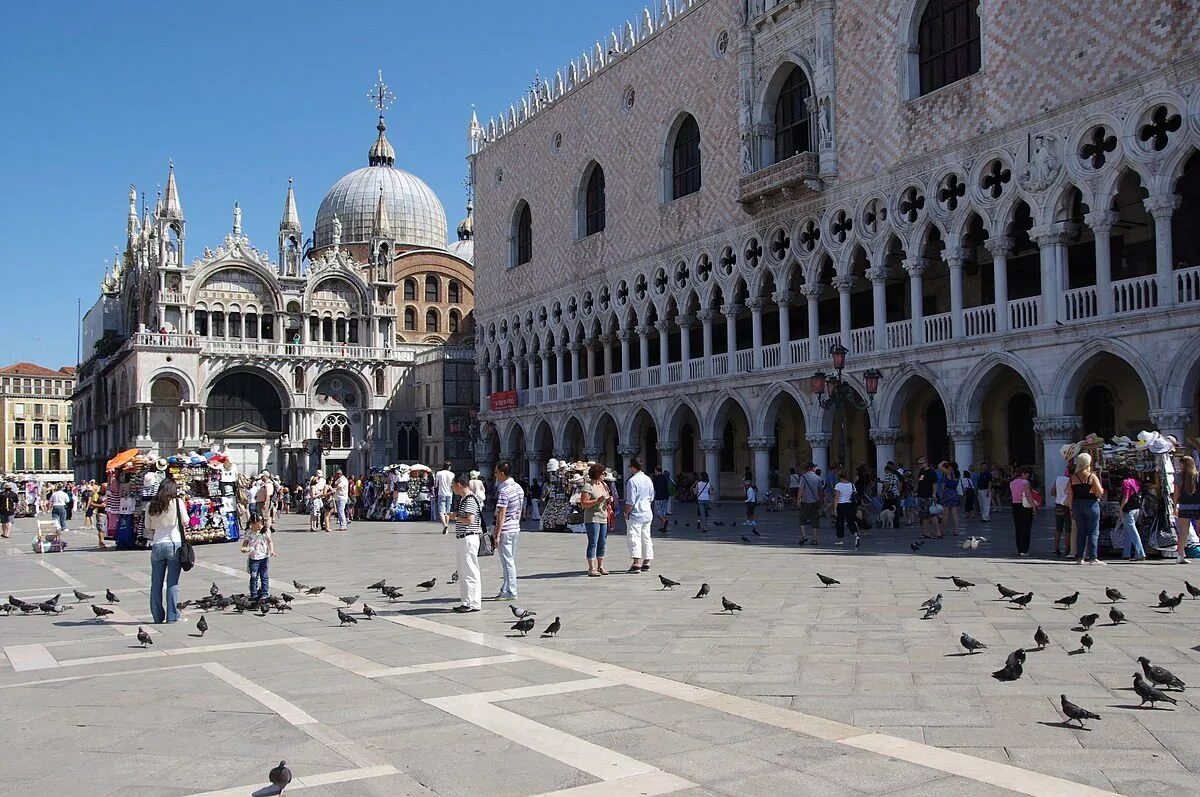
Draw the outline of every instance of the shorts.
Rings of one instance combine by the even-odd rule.
[[[12,522],[13,515],[8,513],[0,513],[0,524],[8,524]]]
[[[746,512],[746,518],[753,518],[755,515],[756,502],[745,502]]]
[[[802,526],[814,526],[818,523],[819,517],[819,504],[815,502],[810,503],[800,503],[799,524]]]
[[[653,511],[655,515],[662,517],[668,516],[670,513],[670,505],[669,500],[655,500],[653,503]]]
[[[437,510],[439,515],[444,514],[448,514],[451,512],[453,497],[452,495],[439,495],[437,499]]]
[[[918,514],[921,520],[929,519],[938,516],[930,512],[930,506],[934,503],[934,499],[931,497],[916,497]]]
[[[93,507],[88,507],[86,510],[85,517],[92,518],[94,514],[95,510]]]

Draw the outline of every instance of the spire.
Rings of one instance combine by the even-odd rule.
[[[473,201],[468,199],[466,210],[466,218],[457,226],[457,235],[459,241],[465,241],[473,239]]]
[[[280,224],[280,231],[292,231],[299,232],[301,227],[296,204],[293,186],[293,180],[289,176],[288,186],[283,214]]]
[[[471,156],[477,154],[483,147],[485,139],[484,131],[478,120],[476,113],[475,106],[472,105],[471,119],[468,128],[468,152]]]
[[[382,71],[379,69],[377,82],[368,96],[376,108],[379,114],[379,119],[377,127],[378,137],[369,152],[369,166],[394,166],[395,160],[395,150],[385,136],[386,126],[384,119],[384,112],[395,99],[395,95],[387,87],[382,78]]]
[[[129,242],[132,242],[139,229],[136,188],[132,183],[129,187],[129,205],[127,221],[127,238]]]
[[[376,237],[390,237],[391,233],[391,224],[387,210],[384,193],[384,188],[381,182],[379,189],[379,195],[375,215],[373,232]]]
[[[165,198],[163,202],[161,214],[165,218],[181,220],[183,216],[178,190],[173,169],[173,163],[169,163],[169,173]]]

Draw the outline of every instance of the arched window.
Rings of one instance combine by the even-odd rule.
[[[671,199],[677,199],[696,192],[701,188],[701,160],[699,127],[694,117],[689,114],[684,117],[676,133],[672,148]]]
[[[439,320],[437,311],[431,307],[427,312],[425,318],[425,332],[438,332],[438,322]]]
[[[352,430],[347,416],[340,414],[331,414],[324,419],[318,431],[318,437],[324,449],[348,449],[352,447]]]
[[[448,317],[448,331],[451,333],[457,333],[459,330],[459,326],[460,320],[458,310],[450,310]]]
[[[305,374],[304,367],[298,365],[294,367],[293,374],[293,385],[295,393],[303,393],[305,389]]]
[[[404,282],[403,295],[405,301],[416,301],[417,287],[416,279],[408,278]]]
[[[404,309],[404,331],[415,331],[416,328],[415,311],[411,306]]]
[[[919,58],[919,94],[924,95],[978,72],[981,64],[981,48],[979,14],[979,0],[928,0],[920,20],[917,39]]]
[[[530,208],[527,203],[522,202],[516,214],[513,235],[513,255],[512,262],[515,267],[529,262],[532,258],[532,221]]]
[[[605,177],[602,167],[595,165],[588,179],[585,191],[585,236],[589,236],[604,230],[606,225],[605,216]]]
[[[438,277],[430,275],[425,278],[425,291],[424,296],[426,302],[440,302],[440,287]]]
[[[447,301],[452,304],[455,304],[461,302],[461,288],[460,283],[456,280],[449,280],[448,287]]]
[[[798,67],[793,67],[782,87],[775,108],[775,162],[782,161],[798,153],[811,151],[810,115],[808,109],[808,102],[811,92],[808,82],[802,70]]]
[[[374,372],[374,384],[376,395],[382,395],[385,393],[386,383],[385,370],[382,368],[376,368]]]

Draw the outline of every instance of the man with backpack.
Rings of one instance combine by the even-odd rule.
[[[804,473],[800,475],[796,498],[796,504],[800,507],[799,518],[801,537],[798,544],[803,545],[809,541],[808,529],[812,529],[812,544],[819,544],[817,530],[819,526],[820,507],[822,491],[822,480],[816,473],[815,463],[809,462],[805,466]]]

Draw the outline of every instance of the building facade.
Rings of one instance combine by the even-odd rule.
[[[30,363],[20,362],[0,369],[0,472],[13,476],[27,476],[40,481],[70,480],[72,471],[72,413],[71,398],[75,383],[75,367],[65,367],[55,370]]]
[[[1200,43],[1200,8],[1188,3],[1152,14],[1143,4],[1109,4],[1081,31],[1075,6],[1059,0],[1033,4],[970,0],[667,0],[603,39],[485,126],[471,160],[477,200],[477,355],[485,456],[520,460],[533,474],[550,455],[595,457],[617,465],[636,453],[677,473],[707,470],[726,496],[735,494],[747,466],[764,487],[773,471],[812,460],[821,466],[947,458],[961,463],[1037,464],[1047,473],[1061,472],[1060,446],[1089,432],[1111,435],[1156,428],[1179,435],[1196,433],[1200,369]],[[824,411],[810,391],[814,371],[829,371],[832,351],[848,349],[847,380],[868,408]],[[883,372],[877,395],[869,396],[862,376],[870,368]]]
[[[242,231],[242,209],[234,206],[232,228],[219,245],[187,261],[186,221],[174,168],[154,209],[138,212],[136,190],[130,188],[125,251],[102,282],[100,299],[84,318],[85,353],[75,394],[75,469],[78,476],[97,477],[109,456],[129,446],[170,453],[219,445],[247,472],[265,468],[295,482],[313,471],[341,467],[357,474],[378,465],[446,454],[448,423],[458,415],[438,409],[438,429],[420,399],[415,368],[426,360],[472,363],[474,287],[470,208],[454,244],[448,244],[445,213],[436,195],[417,177],[397,167],[382,114],[366,166],[342,177],[323,198],[307,242],[289,179],[274,256],[255,248]]]

